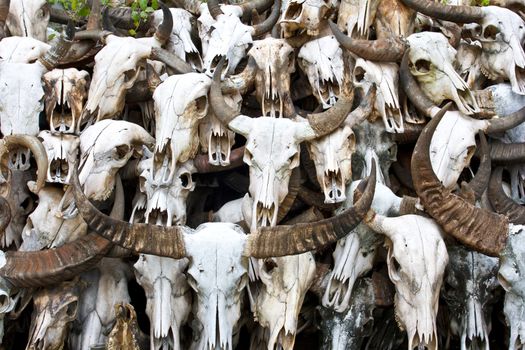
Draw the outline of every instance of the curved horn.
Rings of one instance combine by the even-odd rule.
[[[198,173],[210,173],[217,172],[234,169],[243,165],[244,164],[243,159],[245,146],[242,146],[231,151],[230,156],[230,164],[226,166],[221,166],[213,165],[209,163],[209,159],[207,155],[197,155],[194,160],[194,165]]]
[[[508,222],[505,217],[473,206],[444,188],[432,169],[429,153],[429,149],[432,137],[437,126],[452,103],[448,103],[427,125],[423,131],[415,147],[412,158],[411,169],[414,187],[426,210],[446,232],[451,235],[470,248],[491,256],[497,256],[505,246],[508,233]]]
[[[350,113],[344,122],[346,126],[353,127],[358,124],[359,124],[371,114],[373,110],[375,102],[377,91],[377,87],[374,83],[369,89],[367,93],[361,101],[358,107]]]
[[[275,257],[298,254],[318,249],[326,246],[336,241],[345,236],[362,221],[370,207],[374,196],[376,181],[375,161],[372,167],[371,175],[358,186],[358,190],[362,190],[362,187],[366,186],[362,196],[354,205],[335,217],[318,221],[313,223],[305,223],[293,225],[281,225],[274,227],[260,227],[257,232],[248,236],[248,241],[245,250],[245,255],[257,258]]]
[[[404,122],[404,133],[399,133],[391,134],[392,139],[399,144],[412,144],[416,142],[420,135],[426,124],[420,124],[408,123]]]
[[[155,38],[161,43],[166,43],[170,37],[173,27],[173,18],[170,9],[162,2],[160,1],[158,2],[163,14],[163,21],[158,27],[155,33]]]
[[[499,133],[508,130],[517,126],[525,121],[525,107],[518,111],[511,114],[502,118],[498,118],[494,119],[488,121],[489,125],[487,129],[486,128],[486,133]]]
[[[176,55],[172,53],[165,49],[162,48],[152,47],[150,58],[152,59],[161,61],[174,70],[178,74],[183,74],[193,72],[192,68],[188,63],[181,59]]]
[[[397,62],[401,60],[406,48],[406,44],[397,37],[392,37],[387,39],[365,40],[353,39],[345,35],[337,26],[337,25],[330,20],[329,23],[331,29],[335,37],[340,44],[340,45],[354,54],[364,59],[373,61],[384,62]]]
[[[37,60],[49,71],[53,70],[59,63],[61,59],[65,57],[73,43],[73,40],[75,36],[75,28],[73,22],[70,21],[66,28],[66,35],[61,35],[58,40],[56,44],[51,47],[43,56]]]
[[[488,190],[488,198],[492,206],[497,213],[505,215],[513,224],[525,225],[525,207],[522,206],[515,202],[504,193],[502,186],[502,178],[503,168],[499,166],[491,175]]]
[[[470,6],[460,6],[446,5],[429,0],[401,0],[407,6],[418,12],[420,12],[430,17],[458,23],[470,23],[479,21],[484,17],[484,13],[480,7]]]
[[[120,220],[114,219],[102,213],[90,203],[81,189],[78,177],[78,171],[75,166],[73,170],[72,177],[73,192],[76,204],[80,214],[90,229],[115,244],[139,254],[143,253],[179,259],[186,256],[185,248],[183,238],[183,233],[184,227],[180,226],[168,227],[158,226],[143,224],[133,224]]]
[[[349,94],[342,92],[334,106],[324,112],[312,114],[308,114],[306,117],[308,120],[309,124],[315,133],[317,137],[327,135],[339,127],[345,120],[348,116],[352,108],[354,97],[354,91],[353,88]]]
[[[496,163],[508,165],[515,164],[520,164],[525,162],[525,143],[514,143],[508,144],[500,142],[496,142],[491,144],[490,157],[492,161]]]
[[[28,135],[7,135],[0,142],[0,161],[15,146],[20,146],[29,149],[34,155],[37,165],[37,176],[36,185],[30,190],[36,194],[45,185],[47,169],[48,169],[48,161],[45,148],[37,137]]]
[[[261,14],[266,11],[272,6],[273,2],[273,0],[249,0],[249,1],[242,2],[244,3],[237,5],[241,8],[243,15],[243,19],[247,21],[248,20],[250,19],[254,9],[259,14]]]
[[[252,56],[248,56],[248,61],[246,66],[241,73],[234,75],[230,76],[221,82],[221,88],[222,92],[227,94],[236,93],[245,94],[248,90],[252,88],[255,80],[255,76],[257,71],[257,65],[255,60]]]
[[[479,133],[480,143],[480,163],[476,174],[472,180],[468,184],[469,188],[474,192],[476,200],[479,200],[487,187],[488,186],[491,172],[491,162],[489,149],[487,141],[484,133],[480,131]]]
[[[280,16],[281,0],[275,0],[273,5],[272,10],[268,17],[261,23],[252,26],[253,30],[252,37],[258,37],[272,30],[278,20]]]
[[[215,19],[217,18],[217,16],[224,14],[220,7],[219,2],[218,0],[208,0],[207,2],[207,6],[211,16]]]
[[[227,126],[233,119],[241,114],[231,107],[227,105],[222,94],[221,87],[221,77],[222,71],[225,63],[225,59],[223,55],[216,68],[214,72],[213,77],[210,88],[209,95],[210,106],[216,116],[223,125]]]

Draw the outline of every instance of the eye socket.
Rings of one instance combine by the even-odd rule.
[[[487,25],[483,30],[483,38],[491,40],[496,40],[496,36],[500,33],[500,29],[497,27],[493,25]]]
[[[294,2],[290,2],[288,8],[285,13],[284,18],[286,20],[291,20],[295,19],[299,17],[302,11],[302,5]]]
[[[389,266],[388,272],[390,277],[393,282],[396,282],[401,280],[400,276],[401,266],[395,257],[393,255],[389,257],[389,262],[388,266]]]
[[[69,317],[75,317],[77,313],[78,305],[78,301],[75,300],[74,302],[70,303],[67,305],[66,314]]]
[[[206,96],[202,96],[200,97],[194,101],[195,103],[196,111],[198,114],[202,114],[206,111],[207,107],[207,98]]]
[[[193,182],[191,173],[185,172],[180,175],[179,178],[181,182],[181,184],[184,189],[188,189],[191,188]]]
[[[415,62],[414,66],[417,71],[418,72],[424,74],[425,74],[429,72],[431,67],[431,62],[427,60],[423,59],[420,59]]]
[[[263,265],[264,272],[268,273],[266,274],[271,274],[275,267],[276,268],[278,266],[274,259],[270,258],[271,259],[265,259]]]
[[[364,79],[364,78],[366,71],[361,67],[356,67],[354,70],[354,81],[358,83],[361,83]]]
[[[114,154],[114,158],[118,160],[124,159],[129,153],[130,151],[130,146],[125,144],[124,145],[120,145],[116,147],[115,146]]]
[[[3,294],[1,295],[0,296],[0,309],[2,309],[9,304],[9,296],[4,294]]]

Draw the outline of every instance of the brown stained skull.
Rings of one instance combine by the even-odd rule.
[[[54,183],[69,184],[72,168],[77,159],[79,151],[80,141],[79,137],[75,135],[62,133],[58,134],[53,134],[49,131],[45,130],[39,133],[39,137],[43,140],[42,143],[45,147],[48,159],[47,182]]]
[[[80,71],[74,68],[67,69],[56,69],[43,75],[45,95],[45,110],[50,129],[54,133],[58,132],[63,133],[78,134],[80,126],[80,118],[85,101],[87,98],[88,89],[90,78],[88,72],[84,71]]]
[[[347,31],[348,35],[354,38],[368,38],[370,27],[373,23],[380,0],[342,0],[339,9],[339,13],[337,21],[338,25],[343,31]]]

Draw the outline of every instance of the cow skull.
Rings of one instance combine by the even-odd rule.
[[[73,164],[76,162],[80,141],[78,136],[70,134],[53,134],[47,130],[39,132],[39,137],[43,140],[42,143],[45,147],[48,159],[47,182],[54,183],[69,184]]]
[[[50,18],[49,3],[45,0],[21,0],[17,1],[11,1],[8,15],[6,23],[11,35],[16,36],[22,36],[35,38],[43,42],[47,42],[47,28]]]
[[[85,71],[80,71],[74,68],[67,69],[56,69],[45,74],[43,78],[46,93],[45,102],[45,107],[47,119],[50,126],[50,130],[54,132],[78,134],[80,125],[80,118],[84,103],[87,98],[89,79],[89,74]]]
[[[313,94],[324,109],[332,107],[338,98],[345,74],[342,51],[337,41],[334,36],[326,36],[321,38],[313,40],[303,45],[300,50],[298,56],[298,60],[299,66],[306,75],[311,86]]]
[[[436,104],[439,105],[445,100],[449,99],[454,101],[461,112],[467,115],[480,112],[480,108],[468,85],[455,70],[454,67],[456,56],[456,51],[449,43],[446,37],[442,33],[425,32],[410,35],[407,39],[410,46],[408,52],[410,73],[415,76],[425,94]]]
[[[311,36],[315,36],[319,35],[322,23],[327,17],[336,3],[330,0],[291,0],[286,5],[280,20],[280,24],[285,38],[289,38],[306,31],[307,35]]]

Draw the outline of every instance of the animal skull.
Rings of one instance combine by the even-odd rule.
[[[30,37],[11,36],[13,37],[6,37],[0,41],[0,60],[2,61],[16,63],[33,63],[46,52],[47,52],[51,46],[41,41]]]
[[[49,4],[44,0],[21,0],[17,1],[11,1],[8,15],[6,23],[12,36],[22,36],[35,38],[43,42],[47,42],[47,28],[50,17]]]
[[[326,19],[335,3],[330,0],[291,0],[286,5],[279,23],[280,23],[284,36],[284,38],[289,38],[301,33],[306,30],[307,35],[311,36],[315,36],[319,35],[321,23]]]
[[[72,168],[76,162],[80,141],[78,136],[70,134],[53,134],[47,130],[39,132],[39,137],[43,140],[42,143],[45,147],[48,158],[47,181],[51,183],[56,183],[69,184]]]
[[[377,9],[380,1],[376,0],[343,0],[340,5],[338,18],[337,22],[341,29],[347,31],[348,35],[354,38],[368,38],[369,29],[373,22],[376,15]]]

